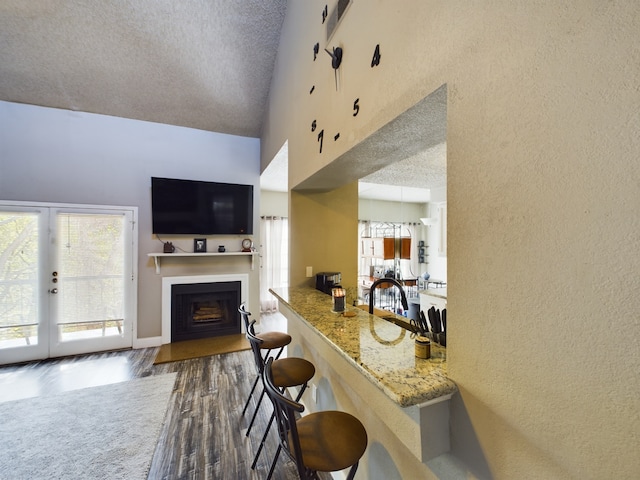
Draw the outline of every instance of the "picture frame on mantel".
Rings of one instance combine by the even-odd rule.
[[[207,242],[206,238],[197,238],[195,239],[194,240],[194,253],[206,253],[207,251]]]

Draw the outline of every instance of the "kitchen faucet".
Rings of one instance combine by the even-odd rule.
[[[370,288],[369,299],[369,313],[373,315],[374,303],[374,295],[375,289],[379,284],[387,282],[391,283],[396,286],[397,286],[400,291],[401,295],[401,302],[404,309],[406,312],[408,309],[408,304],[405,293],[403,287],[400,282],[392,278],[383,277],[385,278],[380,278],[373,283]]]

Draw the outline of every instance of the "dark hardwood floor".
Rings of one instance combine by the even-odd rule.
[[[72,389],[124,381],[147,376],[177,372],[177,379],[150,469],[148,479],[225,479],[254,480],[266,478],[277,445],[276,434],[273,428],[256,470],[251,470],[250,465],[271,413],[271,406],[265,397],[256,423],[249,438],[244,435],[259,393],[254,394],[253,404],[244,418],[240,413],[256,373],[250,351],[245,351],[159,365],[152,365],[158,348],[150,348],[87,355],[42,361],[20,365],[0,367],[0,401],[17,400],[38,395],[49,395]],[[298,479],[294,464],[282,453],[272,479]],[[320,478],[329,479],[333,477],[324,473]]]

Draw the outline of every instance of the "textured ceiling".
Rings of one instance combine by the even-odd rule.
[[[381,198],[389,200],[403,201],[395,188],[388,192],[383,192],[383,185],[387,185],[428,189],[446,186],[446,115],[447,91],[446,86],[442,86],[391,121],[330,164],[294,188],[301,190],[324,191],[336,188],[356,180],[361,180],[369,184],[379,185],[378,193],[372,188],[374,195],[365,198]],[[363,192],[362,197],[368,195]]]
[[[259,137],[264,114],[287,0],[118,0],[98,1],[76,0],[0,0],[0,100],[124,117],[244,136]]]
[[[446,161],[447,88],[442,86],[391,121],[326,167],[294,188],[300,190],[327,191],[359,179],[359,197],[364,198],[404,202],[424,203],[429,201],[431,189],[446,187],[447,174]],[[285,143],[261,176],[261,187],[266,190],[287,192],[288,143]]]
[[[287,0],[117,0],[99,1],[77,0],[0,0],[0,100],[109,115],[250,137],[260,137]],[[369,176],[366,181],[378,186],[367,190],[377,198],[396,199],[395,189],[385,197],[382,185],[427,188],[445,185],[446,153],[429,138],[425,146],[423,133],[414,126],[434,123],[422,115],[407,122],[391,122],[397,127],[374,135],[334,164],[341,165],[349,158],[361,170],[362,163],[356,157],[366,149],[369,166],[373,151],[378,169],[394,163],[381,171],[348,171],[349,175]],[[285,147],[263,174],[263,183],[267,189],[287,191],[287,156]]]

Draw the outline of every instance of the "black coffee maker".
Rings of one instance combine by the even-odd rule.
[[[332,295],[332,288],[340,287],[341,279],[341,272],[321,272],[316,274],[316,289],[317,289],[327,294]]]

